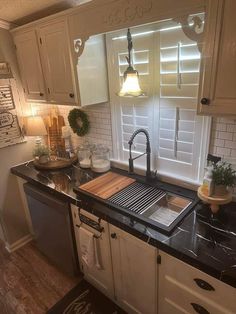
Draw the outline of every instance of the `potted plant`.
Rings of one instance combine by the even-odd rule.
[[[217,195],[221,196],[227,194],[227,188],[230,187],[234,187],[236,184],[236,171],[232,169],[232,165],[226,162],[219,162],[215,164],[213,164],[212,175],[212,179],[214,186],[214,194]]]
[[[43,145],[37,145],[34,150],[33,153],[33,157],[34,155],[35,159],[37,159],[39,163],[43,164],[48,162],[49,160],[49,148],[47,146]]]

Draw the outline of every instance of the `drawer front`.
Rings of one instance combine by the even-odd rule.
[[[211,300],[211,301],[222,305],[226,308],[233,313],[236,313],[236,289],[216,279],[193,267],[163,252],[161,254],[162,258],[162,262],[160,267],[161,273],[164,276],[163,281],[167,280],[168,278],[175,281],[179,284],[184,286],[191,291],[198,294],[205,300]]]
[[[162,299],[164,300],[159,300],[159,307],[158,314],[169,314],[167,313],[176,314],[186,314],[185,308],[184,310],[182,307],[173,302],[169,299]]]
[[[231,314],[236,313],[230,311],[226,309],[222,306],[209,299],[209,300],[204,299],[201,295],[190,290],[186,286],[182,286],[173,279],[168,277],[165,282],[164,287],[162,286],[163,292],[160,293],[159,306],[159,314],[165,314],[169,313],[174,314],[186,313],[193,314]],[[221,300],[223,296],[222,294]]]

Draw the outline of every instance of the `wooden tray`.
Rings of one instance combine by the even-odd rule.
[[[210,204],[211,211],[214,213],[217,213],[220,208],[220,205],[223,205],[231,202],[232,200],[232,193],[230,192],[222,196],[219,196],[215,195],[209,196],[205,194],[202,188],[202,186],[201,185],[198,189],[198,197],[203,201],[209,204]]]
[[[34,164],[35,168],[39,169],[40,170],[56,170],[65,168],[70,167],[70,166],[78,161],[77,156],[76,156],[70,159],[61,159],[50,161],[44,164],[39,163],[37,160],[34,160]]]
[[[113,195],[131,184],[137,180],[124,176],[123,176],[113,172],[109,172],[85,184],[80,186],[79,189],[90,193],[99,197],[103,199],[107,199]]]

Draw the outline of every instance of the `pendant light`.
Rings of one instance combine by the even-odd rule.
[[[125,72],[124,73],[124,79],[122,87],[118,95],[122,97],[136,97],[145,96],[144,92],[141,90],[139,82],[139,76],[138,71],[137,71],[133,68],[132,63],[131,52],[133,48],[132,37],[129,28],[127,33],[128,49],[128,57],[126,57],[127,63],[128,61],[128,66]]]

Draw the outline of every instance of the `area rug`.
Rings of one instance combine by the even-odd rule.
[[[110,300],[106,297],[100,292],[83,279],[80,283],[67,294],[55,305],[46,313],[49,314],[125,314],[125,312],[116,305]]]

